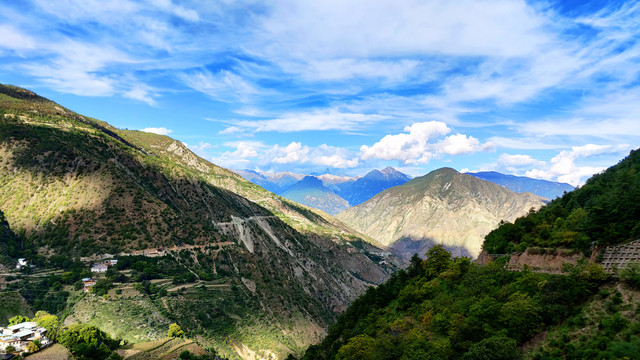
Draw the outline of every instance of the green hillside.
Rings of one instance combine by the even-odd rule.
[[[504,254],[522,250],[533,246],[551,248],[569,248],[589,253],[593,245],[606,246],[640,238],[640,164],[640,150],[634,150],[616,165],[599,174],[593,176],[582,187],[566,194],[538,210],[518,219],[513,223],[506,223],[487,235],[484,245],[484,250],[493,254]]]
[[[372,288],[354,302],[329,330],[327,337],[318,345],[311,346],[302,359],[390,359],[483,359],[640,359],[640,265],[630,265],[619,273],[619,278],[610,278],[598,264],[582,259],[574,265],[564,263],[563,274],[536,273],[526,267],[521,271],[509,270],[504,256],[486,265],[470,263],[468,258],[454,258],[441,246],[430,248],[425,261],[414,255],[408,270],[396,272],[390,280],[376,288]],[[517,220],[512,224],[504,224],[486,237],[485,250],[494,253],[506,253],[532,246],[567,247],[588,251],[592,240],[601,246],[638,237],[639,178],[638,171],[640,153],[634,150],[628,157],[606,171],[590,179],[584,186]]]
[[[11,267],[16,264],[11,259],[15,259],[20,252],[20,241],[16,235],[11,229],[2,211],[0,211],[0,265],[4,264],[6,266]]]
[[[569,275],[554,275],[535,273],[528,271],[516,272],[506,270],[501,264],[479,265],[473,264],[466,258],[453,258],[439,245],[429,250],[425,261],[414,256],[411,266],[405,271],[399,271],[386,283],[370,290],[353,303],[330,329],[328,335],[319,345],[310,347],[302,359],[519,359],[523,357],[522,350],[536,335],[571,318],[580,318],[583,302],[595,293],[606,276],[598,265],[582,264],[572,268]],[[634,321],[639,325],[637,315],[633,314]]]
[[[77,114],[26,90],[4,85],[0,87],[0,209],[14,232],[6,232],[6,222],[0,220],[0,229],[8,264],[15,264],[15,257],[25,257],[36,266],[36,274],[22,276],[4,285],[4,290],[18,290],[32,308],[82,318],[84,302],[78,299],[79,279],[90,275],[88,265],[76,261],[82,257],[166,249],[166,257],[138,259],[137,264],[127,264],[121,256],[123,274],[108,278],[104,285],[124,282],[123,288],[140,288],[135,294],[162,313],[145,327],[163,326],[168,319],[185,326],[206,345],[223,348],[226,356],[238,358],[242,352],[265,353],[280,358],[292,352],[299,353],[309,344],[317,341],[331,320],[367,287],[384,281],[393,267],[378,265],[382,251],[363,242],[350,229],[328,216],[272,194],[235,174],[197,157],[180,142],[165,136],[117,129],[103,122]],[[111,313],[102,313],[112,335],[151,337],[158,329],[138,332]],[[120,306],[130,300],[113,296],[109,301],[122,302],[105,307],[133,314],[138,310]],[[189,291],[170,292],[172,284],[189,284]],[[165,281],[162,286],[150,286],[149,281]]]

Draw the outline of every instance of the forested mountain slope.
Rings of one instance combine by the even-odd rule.
[[[117,129],[103,122],[79,115],[24,89],[2,85],[0,89],[0,207],[14,232],[20,235],[20,250],[11,256],[27,256],[40,265],[46,264],[48,258],[59,255],[69,258],[106,253],[117,253],[152,248],[169,248],[202,245],[192,249],[183,264],[200,278],[214,277],[233,290],[234,304],[227,304],[218,296],[199,296],[196,302],[206,298],[207,306],[216,309],[215,315],[194,316],[201,308],[190,303],[188,297],[173,297],[160,303],[170,315],[204,331],[206,325],[227,330],[226,347],[271,352],[278,356],[297,351],[318,338],[329,321],[369,285],[378,284],[388,277],[388,271],[376,263],[383,252],[363,242],[346,227],[330,217],[279,197],[241,178],[196,156],[181,143],[165,136]],[[247,329],[268,326],[270,332],[258,334],[265,341],[247,342]],[[212,344],[222,341],[217,334],[203,332],[204,340]]]
[[[531,358],[536,359],[635,358],[640,354],[640,341],[636,330],[640,324],[637,312],[625,310],[625,306],[632,306],[640,293],[617,283],[626,296],[622,297],[615,284],[607,285],[598,292],[607,277],[600,266],[587,263],[569,267],[567,275],[553,275],[521,271],[509,271],[499,262],[482,265],[473,264],[466,258],[452,258],[440,245],[430,249],[425,260],[414,257],[408,270],[395,273],[385,284],[369,290],[352,304],[330,329],[328,335],[319,345],[310,347],[302,359],[308,360],[349,359],[440,359],[497,360]]]
[[[483,248],[489,253],[505,254],[523,250],[532,246],[552,248],[562,247],[578,250],[589,253],[594,245],[604,246],[640,238],[640,150],[633,150],[627,157],[605,171],[592,177],[581,187],[551,202],[539,210],[517,219],[512,223],[504,224],[489,234],[486,238]]]

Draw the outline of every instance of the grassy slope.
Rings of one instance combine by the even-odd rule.
[[[0,326],[6,326],[8,323],[8,319],[12,317],[17,315],[21,315],[31,317],[34,315],[33,311],[23,298],[18,292],[13,291],[9,292],[0,292]]]

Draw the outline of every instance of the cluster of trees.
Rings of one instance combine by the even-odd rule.
[[[74,324],[64,328],[57,317],[45,311],[37,311],[33,319],[20,315],[15,316],[9,319],[9,325],[12,325],[28,321],[36,322],[39,326],[47,329],[47,338],[51,341],[58,342],[66,347],[73,354],[74,358],[81,360],[103,360],[105,359],[116,360],[123,359],[118,354],[112,351],[119,347],[120,340],[116,339],[112,339],[109,335],[94,326],[83,324]],[[38,342],[34,341],[30,345],[29,349],[31,353],[38,351],[42,345]]]
[[[120,257],[115,268],[116,270],[132,269],[130,281],[135,282],[144,282],[142,281],[162,278],[173,278],[173,283],[178,284],[196,281],[197,277],[187,268],[171,257],[162,257],[152,258],[140,256],[128,256],[124,257]],[[211,280],[209,277],[203,280]]]
[[[16,258],[21,254],[21,244],[18,237],[10,228],[8,223],[2,211],[0,211],[0,263],[10,264],[13,265],[11,259]]]
[[[595,292],[607,276],[600,266],[584,262],[567,268],[568,275],[550,275],[527,271],[517,272],[507,271],[500,262],[484,266],[473,264],[466,258],[453,258],[443,247],[437,246],[430,249],[424,262],[415,255],[409,268],[398,272],[388,281],[377,288],[371,288],[353,303],[329,330],[327,337],[319,345],[311,346],[303,356],[304,360],[390,359],[520,359],[518,347],[546,327],[560,322],[576,312],[579,304]]]
[[[76,359],[98,360],[107,359],[114,360],[123,358],[113,351],[119,347],[120,340],[110,338],[109,335],[102,331],[97,327],[85,324],[73,324],[66,328],[60,335],[58,341],[68,349],[69,349]]]
[[[549,203],[538,211],[531,211],[527,216],[519,218],[513,223],[504,223],[485,237],[484,249],[493,254],[506,254],[524,250],[533,246],[552,248],[560,247],[574,249],[588,253],[593,243],[600,245],[609,245],[640,238],[640,163],[640,150],[634,150],[627,158],[600,174],[595,175],[587,181],[585,185]]]

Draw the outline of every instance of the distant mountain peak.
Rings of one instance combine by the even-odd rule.
[[[314,186],[320,187],[324,187],[322,180],[315,176],[309,175],[307,175],[298,182],[298,184],[304,184],[307,186],[313,185]]]
[[[339,169],[333,168],[327,168],[322,172],[315,171],[310,173],[309,175],[315,176],[328,175],[344,176],[348,176],[345,172],[345,171]]]
[[[459,255],[477,256],[480,251],[483,237],[502,220],[510,221],[527,213],[531,207],[540,207],[543,203],[542,198],[531,194],[517,194],[497,184],[468,175],[447,167],[435,170],[421,177],[416,178],[402,185],[391,188],[375,196],[364,203],[346,210],[338,215],[339,219],[355,229],[368,235],[385,245],[390,246],[391,251],[407,260],[418,247],[422,252],[435,243],[454,247],[460,251]]]

